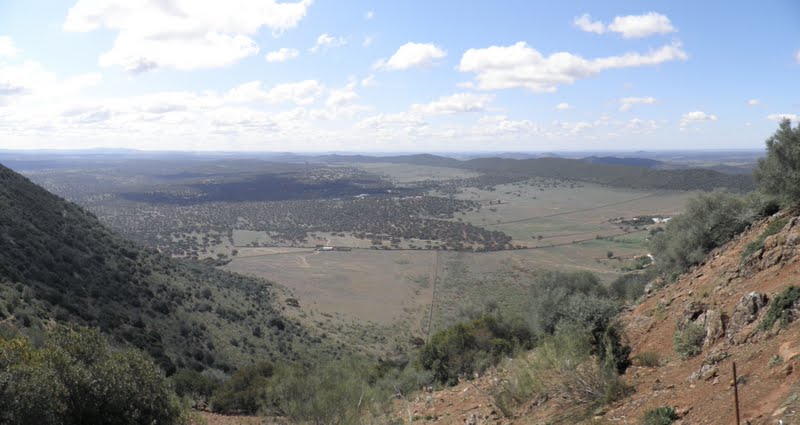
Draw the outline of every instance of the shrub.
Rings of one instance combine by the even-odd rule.
[[[509,369],[509,376],[494,389],[494,399],[503,410],[510,410],[510,406],[524,403],[534,398],[559,400],[567,411],[573,408],[588,409],[617,400],[625,396],[628,390],[619,376],[614,365],[590,354],[592,350],[592,336],[590,330],[577,327],[571,327],[560,330],[554,335],[545,337],[533,351],[529,359],[517,358]]]
[[[538,335],[553,334],[561,320],[569,317],[569,313],[563,310],[569,299],[579,294],[595,298],[608,299],[608,292],[597,277],[589,272],[574,272],[570,273],[554,271],[545,271],[535,275],[530,285],[528,310],[532,313],[528,318],[529,324],[534,333]]]
[[[651,410],[646,413],[643,420],[642,425],[669,425],[680,418],[673,407],[663,406]]]
[[[754,172],[754,176],[762,191],[768,194],[773,195],[792,205],[800,204],[800,125],[792,128],[790,120],[786,119],[781,122],[778,129],[770,138],[766,140],[767,153],[766,157],[759,160]]]
[[[371,389],[367,384],[366,371],[359,363],[354,360],[328,363],[311,367],[305,367],[297,365],[279,369],[274,380],[274,395],[278,411],[293,423],[308,423],[322,425],[333,425],[345,423],[358,423],[363,409],[370,397]]]
[[[759,326],[760,330],[767,330],[771,329],[777,320],[781,326],[785,326],[793,320],[792,311],[796,302],[800,299],[800,287],[794,286],[788,286],[779,294],[774,298],[764,318]]]
[[[667,224],[665,231],[654,235],[650,242],[650,248],[655,258],[655,267],[667,277],[674,279],[690,267],[702,262],[710,251],[728,242],[731,238],[745,229],[752,221],[755,215],[750,204],[742,197],[722,192],[707,193],[688,200],[686,212],[671,219]]]
[[[636,362],[639,366],[646,367],[658,367],[661,363],[661,359],[659,354],[655,352],[642,352],[635,356],[634,358]]]
[[[104,424],[119,425],[150,423],[168,424],[177,423],[181,417],[181,410],[174,395],[160,371],[149,358],[137,351],[127,350],[111,352],[104,338],[96,330],[57,328],[50,334],[45,347],[37,349],[23,339],[0,340],[0,423],[27,424]]]
[[[171,378],[176,394],[180,397],[189,397],[196,401],[205,402],[209,400],[215,391],[220,385],[220,381],[197,371],[187,369],[183,369],[175,373]]]
[[[255,414],[266,405],[270,405],[270,397],[267,391],[270,383],[269,379],[274,375],[274,367],[268,363],[260,363],[253,366],[237,370],[230,379],[220,386],[211,399],[211,407],[214,412],[229,413],[240,413]]]
[[[625,274],[620,276],[610,283],[609,289],[610,295],[616,299],[627,301],[636,301],[644,294],[645,286],[656,276],[651,272],[645,272],[641,273],[635,273]]]
[[[702,347],[705,337],[705,328],[701,325],[693,322],[689,322],[681,329],[676,329],[674,336],[674,349],[675,351],[681,359],[685,360],[698,354],[702,351]]]
[[[516,347],[529,348],[532,341],[532,336],[529,330],[523,325],[492,316],[484,316],[470,322],[459,324],[435,334],[420,350],[417,361],[418,367],[424,370],[431,371],[435,380],[441,383],[453,385],[458,382],[459,377],[471,375],[476,372],[482,372],[486,367],[496,364],[502,357],[511,355]]]

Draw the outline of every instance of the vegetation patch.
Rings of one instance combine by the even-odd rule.
[[[643,419],[642,425],[670,425],[679,419],[679,416],[673,407],[663,406],[651,410],[646,413]]]
[[[509,356],[518,348],[530,348],[532,341],[532,334],[524,324],[509,322],[501,318],[492,316],[484,316],[470,322],[457,325],[436,334],[421,349],[417,360],[419,368],[432,372],[435,380],[443,384],[455,385],[461,377],[470,377],[474,373],[480,373],[488,367],[496,364],[505,356]]]
[[[779,322],[782,327],[794,320],[793,310],[800,297],[800,287],[794,286],[789,286],[774,298],[764,318],[759,326],[760,330],[768,330],[772,328],[775,322]]]
[[[650,244],[655,260],[655,266],[664,275],[674,280],[690,267],[702,262],[710,251],[723,245],[745,229],[752,221],[756,215],[753,199],[721,192],[714,192],[709,194],[701,194],[689,200],[686,212],[671,219],[663,232],[653,235]]]
[[[26,339],[0,339],[0,423],[29,425],[112,424],[116,425],[153,424],[176,424],[182,420],[183,414],[175,395],[157,366],[144,354],[135,350],[112,351],[103,336],[96,331],[84,329],[73,330],[61,327],[51,332],[42,348],[36,348]]]
[[[673,342],[675,352],[681,359],[685,360],[695,356],[702,351],[702,347],[705,337],[705,328],[701,325],[693,322],[689,322],[681,329],[676,329]]]
[[[780,232],[785,226],[788,221],[788,218],[781,218],[771,221],[762,233],[757,239],[747,244],[741,255],[742,260],[744,260],[759,250],[764,249],[764,243],[767,238]]]
[[[640,353],[634,357],[634,359],[638,366],[645,367],[657,367],[661,365],[661,358],[660,354],[656,352],[649,351]]]

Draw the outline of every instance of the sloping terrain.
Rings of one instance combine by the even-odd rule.
[[[279,291],[267,281],[249,278],[217,270],[208,265],[173,260],[151,249],[145,249],[116,235],[101,224],[93,214],[44,190],[10,169],[0,165],[0,330],[7,335],[21,331],[35,339],[54,322],[74,323],[99,328],[119,344],[136,346],[150,353],[167,372],[180,368],[229,370],[251,362],[257,352],[260,359],[294,359],[309,346],[319,345],[320,340],[309,335],[298,325],[286,319],[275,307]]]
[[[706,262],[684,274],[676,282],[651,291],[643,302],[623,313],[620,318],[625,327],[635,364],[622,376],[632,392],[626,397],[581,419],[562,419],[563,407],[552,400],[532,401],[509,417],[502,414],[491,395],[495,384],[505,377],[501,369],[471,382],[463,382],[455,387],[422,395],[396,404],[396,418],[414,418],[416,423],[456,424],[509,423],[547,424],[552,423],[641,424],[646,412],[662,406],[673,407],[680,417],[675,424],[735,424],[732,366],[735,361],[737,369],[741,424],[800,424],[800,337],[800,291],[786,289],[800,284],[800,215],[784,212],[755,224],[734,240],[709,254]],[[691,327],[700,330],[696,342],[700,352],[685,360],[676,352],[674,341],[677,332]],[[781,231],[764,239],[765,230],[777,224]],[[641,358],[649,358],[648,366],[641,366]]]

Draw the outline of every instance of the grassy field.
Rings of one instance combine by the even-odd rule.
[[[495,190],[468,188],[455,196],[460,199],[479,201],[484,206],[478,211],[457,214],[456,218],[477,225],[504,232],[514,238],[514,243],[526,246],[540,246],[590,238],[597,235],[604,236],[620,234],[622,229],[609,221],[619,217],[631,218],[642,215],[661,215],[670,216],[680,212],[691,193],[683,192],[645,192],[592,185],[560,183],[556,186],[529,182],[496,186]],[[542,241],[537,241],[538,236],[542,236]]]
[[[455,197],[482,202],[481,210],[457,214],[454,219],[505,232],[514,238],[514,244],[527,248],[485,253],[434,251],[389,251],[365,249],[364,241],[347,236],[321,234],[309,239],[309,243],[354,247],[350,252],[318,252],[308,249],[237,248],[239,253],[226,268],[232,271],[267,278],[287,288],[287,296],[299,300],[300,309],[289,309],[297,318],[346,343],[371,347],[374,353],[408,350],[411,337],[426,338],[429,328],[434,332],[493,306],[510,315],[525,315],[529,283],[533,274],[540,270],[591,271],[607,283],[635,265],[634,259],[647,253],[648,226],[637,227],[621,225],[611,220],[648,215],[670,216],[680,212],[691,193],[681,192],[647,192],[556,181],[532,180],[485,189],[465,188]],[[429,179],[466,177],[462,170],[388,164],[367,164],[370,171],[382,173],[399,182]],[[237,247],[254,241],[268,242],[268,235],[237,231],[232,235]]]

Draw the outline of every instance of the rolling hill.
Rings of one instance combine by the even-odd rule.
[[[117,344],[137,347],[149,353],[167,373],[180,368],[199,370],[214,369],[225,372],[254,361],[257,352],[259,359],[298,359],[301,353],[323,345],[321,341],[281,314],[276,302],[280,293],[271,283],[218,270],[206,264],[179,261],[127,241],[102,225],[93,214],[48,192],[5,166],[0,165],[0,333],[6,336],[21,332],[37,340],[53,323],[70,323],[99,328]]]
[[[653,168],[663,164],[653,160],[630,158],[593,157],[581,159],[572,159],[552,157],[545,157],[526,159],[517,159],[493,157],[477,158],[464,161],[428,154],[374,157],[359,155],[333,155],[314,157],[318,161],[329,162],[364,163],[392,163],[459,168],[478,172],[487,175],[521,180],[535,177],[554,178],[579,181],[610,186],[647,190],[703,190],[724,189],[735,192],[748,192],[755,189],[755,183],[752,176],[740,174],[735,175],[723,173],[715,170],[698,168],[665,170]]]

